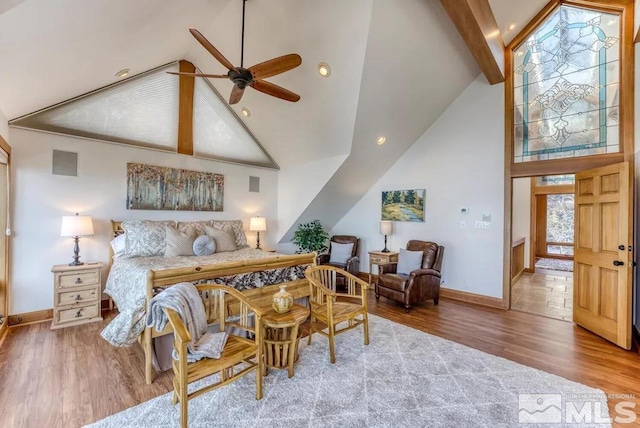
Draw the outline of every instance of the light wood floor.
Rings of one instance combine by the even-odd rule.
[[[536,273],[524,273],[518,281],[512,287],[512,301],[511,308],[520,311],[568,321],[572,321],[573,317],[573,275],[571,272],[549,271],[540,271],[536,268]]]
[[[104,322],[50,331],[48,322],[12,328],[0,351],[0,427],[76,427],[96,421],[169,391],[171,387],[171,373],[166,371],[149,387],[144,383],[143,353],[140,347],[114,348],[99,337],[100,330],[115,314],[106,312]],[[444,299],[435,308],[431,302],[415,308],[407,315],[402,307],[383,298],[378,303],[370,296],[370,312],[465,345],[601,389],[608,393],[640,395],[640,353],[623,350],[573,324],[519,312],[485,308]],[[612,411],[616,400],[609,402]]]

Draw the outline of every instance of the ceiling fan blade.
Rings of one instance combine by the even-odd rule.
[[[228,78],[228,75],[207,74],[198,73],[178,72],[166,72],[169,74],[175,75],[179,75],[195,77],[220,78]]]
[[[260,80],[256,80],[250,85],[255,89],[266,94],[282,99],[293,102],[297,102],[301,97],[297,94],[284,88],[269,82]]]
[[[263,79],[277,75],[298,67],[302,61],[301,57],[297,54],[289,54],[266,61],[253,66],[248,69],[253,75],[253,79]]]
[[[237,85],[234,85],[234,86],[231,93],[229,103],[231,105],[236,104],[240,101],[242,97],[244,92],[244,88],[240,89]]]
[[[230,70],[235,68],[230,61],[224,57],[225,56],[212,45],[198,30],[194,28],[190,28],[189,30],[194,37],[200,42],[202,46],[206,49],[224,66]]]

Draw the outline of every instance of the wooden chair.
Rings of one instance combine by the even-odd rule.
[[[305,276],[309,280],[310,286],[311,326],[308,343],[311,344],[313,333],[317,332],[328,338],[330,351],[330,362],[335,364],[335,336],[339,334],[363,325],[364,331],[364,344],[369,345],[367,305],[366,290],[370,287],[368,283],[341,269],[332,266],[323,265],[308,268],[305,272]],[[336,293],[336,280],[339,275],[344,276],[347,292],[343,293]],[[347,321],[347,325],[337,330],[337,324]],[[328,333],[323,332],[324,328],[328,328]]]
[[[216,388],[226,385],[255,370],[256,374],[256,400],[262,399],[262,369],[261,320],[262,312],[245,298],[242,293],[228,286],[212,284],[198,286],[199,292],[203,293],[207,319],[219,323],[221,332],[228,327],[235,327],[252,333],[252,338],[242,337],[230,334],[219,360],[206,358],[192,363],[187,363],[187,346],[191,339],[189,332],[177,313],[170,309],[165,309],[174,332],[174,347],[178,355],[178,360],[173,361],[174,380],[173,381],[174,389],[172,401],[174,405],[180,400],[180,409],[181,427],[186,428],[188,423],[188,400]],[[188,393],[188,384],[216,373],[220,374],[220,381]],[[237,317],[227,318],[231,307],[235,309],[232,313],[240,313]],[[235,367],[243,363],[248,364],[240,371],[235,373]],[[250,327],[250,316],[252,312],[255,321]]]

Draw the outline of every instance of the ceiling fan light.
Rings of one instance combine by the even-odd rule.
[[[131,71],[127,68],[125,69],[123,69],[117,72],[115,75],[118,78],[124,78],[129,75],[129,71]]]
[[[251,113],[248,108],[244,107],[241,110],[242,115],[245,117],[250,117],[251,115]]]
[[[322,62],[318,64],[318,73],[323,77],[329,77],[331,73],[331,70],[328,64]]]

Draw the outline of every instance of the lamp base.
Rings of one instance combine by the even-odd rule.
[[[257,236],[256,249],[258,250],[262,250],[261,246],[260,245],[260,235],[258,230],[257,232]]]
[[[387,235],[384,235],[384,240],[385,244],[384,249],[380,252],[387,253],[391,251],[387,248]]]
[[[79,236],[76,236],[72,239],[74,239],[74,250],[73,261],[68,265],[71,266],[79,266],[84,265],[84,263],[79,261],[80,256],[79,255]]]

